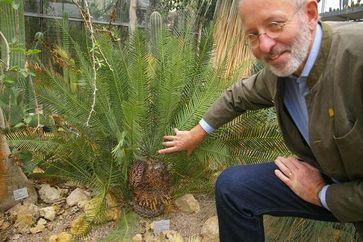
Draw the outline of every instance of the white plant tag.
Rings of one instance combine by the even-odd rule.
[[[164,231],[170,230],[170,220],[161,220],[159,221],[155,221],[154,223],[154,227],[153,227],[155,235],[156,234],[158,234]]]
[[[13,193],[15,201],[23,199],[28,197],[28,195],[29,197],[28,192],[26,187],[19,189],[13,191]]]

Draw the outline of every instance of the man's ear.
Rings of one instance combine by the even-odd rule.
[[[318,5],[316,0],[307,0],[306,6],[305,9],[305,13],[308,19],[310,29],[313,30],[314,30],[317,24],[319,19],[318,6]]]

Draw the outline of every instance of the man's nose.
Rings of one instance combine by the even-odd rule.
[[[276,44],[276,41],[265,34],[261,34],[259,37],[259,47],[260,51],[265,53],[269,53],[274,45]]]

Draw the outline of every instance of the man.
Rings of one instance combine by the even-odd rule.
[[[254,55],[265,64],[265,68],[254,76],[237,82],[224,93],[205,114],[199,124],[189,131],[176,131],[175,135],[165,136],[163,145],[167,147],[158,152],[162,154],[184,150],[190,153],[210,132],[235,118],[246,110],[275,106],[280,128],[287,146],[298,157],[277,157],[274,162],[260,164],[231,167],[222,173],[216,182],[216,201],[221,241],[263,241],[264,237],[262,216],[266,214],[278,216],[294,216],[326,221],[353,222],[362,235],[363,207],[363,50],[361,42],[363,38],[363,24],[352,23],[333,27],[318,21],[317,0],[240,0],[239,11],[248,43]]]

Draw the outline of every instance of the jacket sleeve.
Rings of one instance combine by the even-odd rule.
[[[229,88],[216,101],[203,116],[204,120],[215,129],[232,120],[247,110],[254,110],[273,106],[273,102],[274,90],[277,77],[275,76],[265,68],[259,72],[259,73],[248,78],[239,80]]]
[[[338,184],[333,184],[329,186],[326,197],[328,206],[331,211],[335,217],[339,220],[343,222],[359,222],[363,221],[363,180],[355,180],[357,181],[346,182]]]

